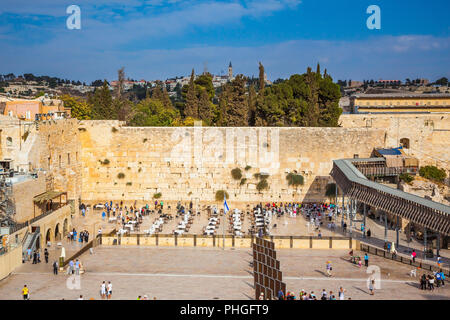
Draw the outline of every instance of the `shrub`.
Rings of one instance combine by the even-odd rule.
[[[336,184],[334,183],[329,183],[328,185],[327,183],[325,195],[330,198],[335,197],[336,195]]]
[[[145,138],[143,139],[143,143],[147,142],[148,140],[149,139]]]
[[[159,199],[163,196],[162,195],[159,191],[157,194],[156,192],[153,196],[154,199]]]
[[[240,168],[235,168],[231,170],[231,174],[233,178],[233,179],[238,180],[240,180],[242,177],[242,173]]]
[[[139,174],[142,170],[142,168],[139,168],[138,170]]]
[[[304,178],[302,175],[294,173],[290,173],[286,176],[287,182],[288,180],[288,185],[298,186],[299,185],[303,185],[304,183]]]
[[[256,188],[260,193],[263,190],[268,189],[269,186],[267,181],[266,179],[263,179],[257,184]]]
[[[245,184],[247,181],[247,179],[246,178],[242,178],[240,182],[240,184],[241,186]]]
[[[24,133],[22,137],[23,141],[27,141],[25,140],[27,139],[29,135],[29,131],[28,131],[24,132]]]
[[[131,186],[132,184],[132,182],[127,182],[126,184],[127,186]]]
[[[403,173],[399,175],[399,179],[407,183],[411,183],[414,179],[415,178],[407,173]]]
[[[112,132],[115,133],[119,130],[114,127],[112,127]]]
[[[116,176],[120,179],[121,179],[125,178],[125,174],[124,173],[120,173]]]
[[[249,165],[248,164],[245,168],[245,171],[247,171],[251,169],[252,167]]]
[[[111,162],[107,159],[102,160],[104,161],[99,160],[102,165],[107,165]]]
[[[229,194],[224,190],[218,190],[215,195],[216,202],[217,201],[223,201],[224,197],[224,194],[228,200],[229,197]]]
[[[446,177],[446,173],[444,169],[440,169],[434,166],[424,166],[426,167],[421,167],[419,171],[420,176],[421,176],[427,179],[434,180],[439,182],[443,182]]]

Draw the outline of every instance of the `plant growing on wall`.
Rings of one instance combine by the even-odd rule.
[[[125,174],[124,173],[120,173],[116,176],[120,179],[121,179],[125,178]]]
[[[115,133],[119,130],[118,129],[114,127],[113,126],[111,131],[114,133]]]
[[[245,168],[245,171],[247,171],[251,169],[252,167],[249,165],[248,164]]]
[[[107,159],[102,160],[104,161],[100,160],[99,160],[102,165],[107,165],[111,162]]]
[[[337,202],[336,195],[336,184],[334,183],[329,183],[328,185],[327,183],[325,195],[330,201],[331,202],[333,198],[335,200],[335,204]]]
[[[242,178],[240,182],[240,186],[244,185],[247,181],[247,179],[246,178]]]
[[[231,170],[231,174],[233,178],[233,179],[238,180],[240,180],[242,177],[242,173],[240,168],[235,168]]]
[[[145,138],[143,139],[143,143],[147,142],[148,140],[149,139]]]
[[[291,185],[296,187],[304,184],[304,177],[301,175],[296,173],[292,173],[292,172],[288,174],[287,174],[286,178],[288,182],[288,185],[291,186]]]
[[[157,194],[156,192],[153,196],[154,199],[159,199],[163,196],[162,195],[159,191]]]
[[[266,179],[262,179],[261,182],[260,180],[256,186],[256,190],[257,188],[258,192],[260,192],[269,188],[269,187],[268,183]]]
[[[127,182],[126,184],[127,186],[131,186],[132,184],[132,182]]]
[[[399,175],[399,179],[409,184],[410,183],[414,180],[414,179],[415,178],[407,173],[403,173]]]
[[[27,139],[29,135],[29,131],[28,131],[24,132],[24,134],[22,136],[23,141],[27,141],[25,140]]]
[[[229,198],[229,194],[224,190],[218,190],[215,195],[215,200],[219,202],[224,200],[224,194],[228,200]]]

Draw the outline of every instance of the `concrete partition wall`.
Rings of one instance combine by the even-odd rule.
[[[187,236],[189,237],[183,236],[178,236],[177,239],[177,246],[182,247],[193,247],[194,245],[194,237],[192,236]]]
[[[140,244],[140,246],[156,246],[157,244],[156,236],[152,236],[140,235],[140,240],[139,238]]]
[[[7,277],[15,268],[19,267],[22,263],[22,247],[21,245],[13,249],[2,255],[0,255],[0,280],[1,280]]]
[[[312,249],[330,249],[330,240],[328,239],[312,239]]]
[[[196,246],[199,247],[214,247],[214,242],[212,237],[203,236],[199,236],[198,238],[197,236],[197,241]],[[216,240],[217,242],[217,237]]]
[[[141,235],[123,236],[102,236],[102,244],[106,246],[114,245],[114,240],[117,240],[115,245],[130,246],[159,246],[163,247],[167,246],[188,247],[212,247],[223,248],[223,237],[189,235],[177,236],[167,234],[149,235],[139,234]],[[305,237],[291,236],[272,236],[263,238],[267,240],[273,241],[276,249],[334,249],[338,250],[349,249],[360,250],[360,243],[358,240],[342,237],[328,237],[322,238],[303,236]],[[241,238],[239,237],[225,236],[225,248],[251,248],[256,238],[246,237]]]
[[[216,247],[224,248],[223,247],[225,242],[225,248],[232,248],[233,246],[233,238],[228,236],[225,236],[225,241],[224,241],[223,237],[216,237]]]
[[[296,249],[309,249],[310,247],[310,239],[300,239],[294,238],[293,241],[293,248]]]
[[[291,239],[289,238],[275,238],[274,236],[273,240],[275,247],[275,249],[289,249],[291,246]],[[269,238],[268,240],[270,240]]]

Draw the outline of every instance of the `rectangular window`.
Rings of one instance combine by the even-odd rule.
[[[48,167],[50,170],[51,161],[51,157],[48,157]]]
[[[68,153],[67,156],[68,161],[68,165],[70,165],[70,153]]]
[[[61,155],[59,155],[59,167],[61,168],[62,161],[61,160]]]

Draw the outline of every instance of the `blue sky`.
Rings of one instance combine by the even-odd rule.
[[[303,73],[307,66],[315,66],[318,61],[336,79],[399,79],[423,77],[434,80],[442,76],[450,77],[450,23],[448,18],[450,0],[339,0],[196,0],[126,0],[2,0],[0,8],[0,73],[30,73],[87,81],[106,78],[110,80],[116,78],[116,72],[122,65],[130,78],[152,80],[190,74],[192,68],[201,73],[206,63],[210,72],[219,74],[227,69],[228,63],[232,61],[235,73],[257,76],[259,60],[265,66],[269,79],[285,78],[295,73]],[[370,30],[366,27],[367,7],[374,4],[381,8],[381,30]],[[66,8],[73,3],[81,8],[81,30],[68,30]]]

